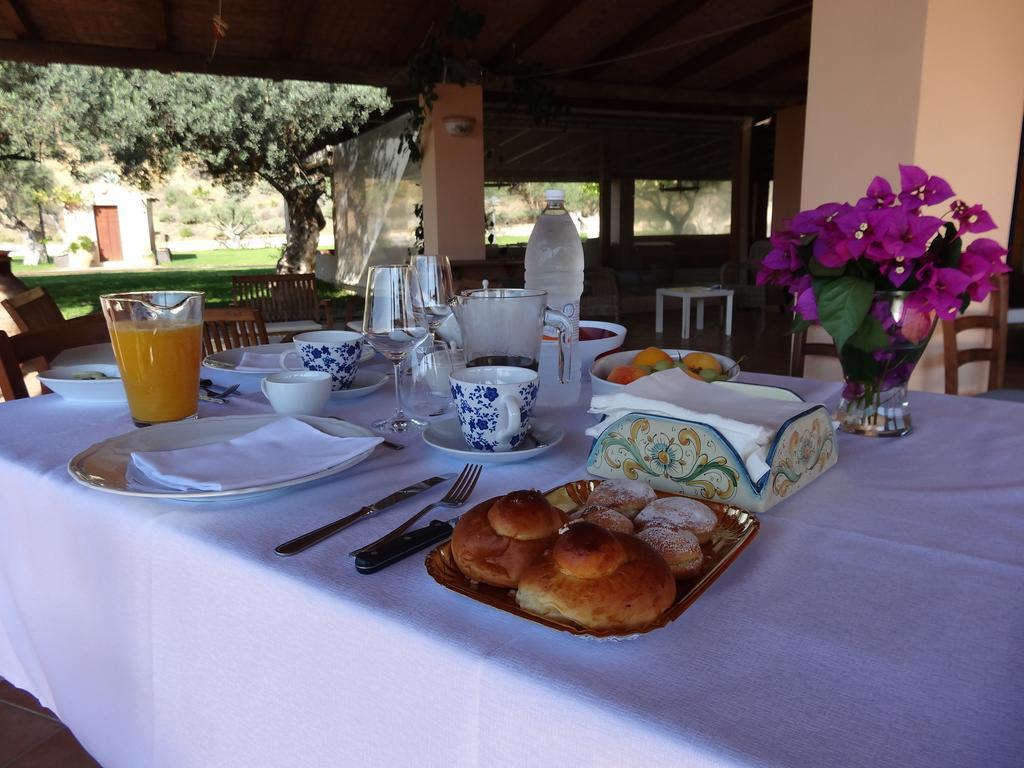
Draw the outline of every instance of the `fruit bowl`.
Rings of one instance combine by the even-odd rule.
[[[620,390],[626,385],[608,381],[608,376],[617,367],[630,364],[642,350],[632,350],[613,353],[596,360],[590,369],[593,395],[612,394]],[[726,356],[708,352],[729,375],[723,376],[720,380],[726,381],[735,379],[739,372],[739,367],[734,360]],[[675,360],[681,359],[689,354],[701,350],[679,349],[665,349],[666,353]]]

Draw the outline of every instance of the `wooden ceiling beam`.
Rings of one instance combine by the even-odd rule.
[[[644,45],[670,28],[681,22],[711,0],[673,0],[652,14],[594,55],[589,62],[595,65],[586,75],[584,79],[589,79],[607,67],[602,63],[636,52]]]
[[[561,140],[566,134],[560,134],[552,138],[534,145],[530,148],[518,154],[513,157],[502,160],[502,165],[510,165],[543,149]]]
[[[212,62],[207,62],[205,54],[144,50],[135,48],[57,43],[0,40],[0,59],[46,64],[58,62],[127,68],[146,68],[162,71],[177,71],[207,74],[363,84],[389,88],[404,83],[406,74],[398,67],[356,67],[337,62],[321,62],[292,59],[288,60],[218,55]]]
[[[602,137],[598,136],[588,141],[575,144],[570,148],[559,153],[540,160],[539,167],[545,167],[578,153],[587,152],[593,152],[600,143]]]
[[[313,0],[293,0],[284,4],[282,8],[283,13],[281,21],[282,25],[282,31],[280,47],[280,54],[282,58],[289,59],[295,58],[297,52],[301,44],[315,4]]]
[[[809,62],[809,45],[792,54],[772,62],[761,68],[732,82],[724,85],[731,90],[745,90],[766,81],[770,81],[776,77],[795,69],[802,65],[806,67]]]
[[[0,17],[13,32],[18,40],[41,40],[38,30],[33,23],[18,0],[0,0]]]
[[[725,37],[708,48],[688,58],[653,80],[652,85],[671,86],[682,80],[707,69],[775,31],[809,14],[811,10],[811,3],[801,2],[800,4],[783,9],[774,15],[749,25]]]
[[[549,33],[565,18],[587,0],[561,0],[556,3],[543,3],[540,11],[514,33],[492,60],[493,64],[498,65],[507,64],[520,59],[544,37]]]

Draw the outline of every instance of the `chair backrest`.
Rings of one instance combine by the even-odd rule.
[[[0,330],[0,393],[6,401],[29,396],[21,368],[22,363],[41,358],[49,364],[57,354],[66,349],[110,341],[105,319],[97,313],[72,319],[40,329],[20,333],[10,337]]]
[[[43,287],[35,287],[3,300],[1,305],[9,314],[18,328],[22,332],[40,329],[54,324],[64,322],[64,318],[57,304]]]
[[[261,274],[259,275],[236,275],[232,276],[233,292],[233,303],[237,305],[251,307],[259,310],[265,322],[279,322],[315,319],[318,315],[319,303],[316,289],[315,274]]]
[[[959,393],[959,368],[967,363],[979,361],[989,361],[988,390],[995,390],[1004,388],[1007,348],[1008,278],[1004,273],[993,279],[993,290],[990,295],[990,313],[981,315],[965,315],[950,321],[943,321],[943,335],[945,378],[945,393],[955,395]],[[987,347],[972,347],[961,349],[957,339],[958,334],[973,329],[982,329],[991,331],[991,345]]]
[[[807,330],[792,334],[789,370],[789,376],[804,377],[805,362],[808,355],[813,356],[838,357],[837,351],[833,343],[807,342]]]
[[[204,311],[203,342],[204,355],[210,355],[223,350],[269,343],[268,334],[260,310],[249,307],[234,307],[232,308],[209,308]]]

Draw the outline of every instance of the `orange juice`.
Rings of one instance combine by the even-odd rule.
[[[112,323],[111,339],[122,377],[132,417],[138,423],[149,424],[173,421],[191,417],[197,413],[199,370],[201,359],[202,324],[172,325],[124,321]]]

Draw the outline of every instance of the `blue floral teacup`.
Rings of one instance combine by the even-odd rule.
[[[363,338],[362,334],[348,331],[324,330],[298,334],[293,339],[294,350],[283,353],[281,357],[281,367],[287,369],[295,368],[289,361],[297,355],[306,370],[327,372],[331,375],[333,391],[347,389],[351,384],[358,368],[362,352]]]
[[[537,372],[525,368],[506,366],[483,366],[463,369],[450,375],[450,381],[455,407],[465,441],[472,449],[490,452],[508,452],[518,447],[528,431],[530,419],[538,391]]]

